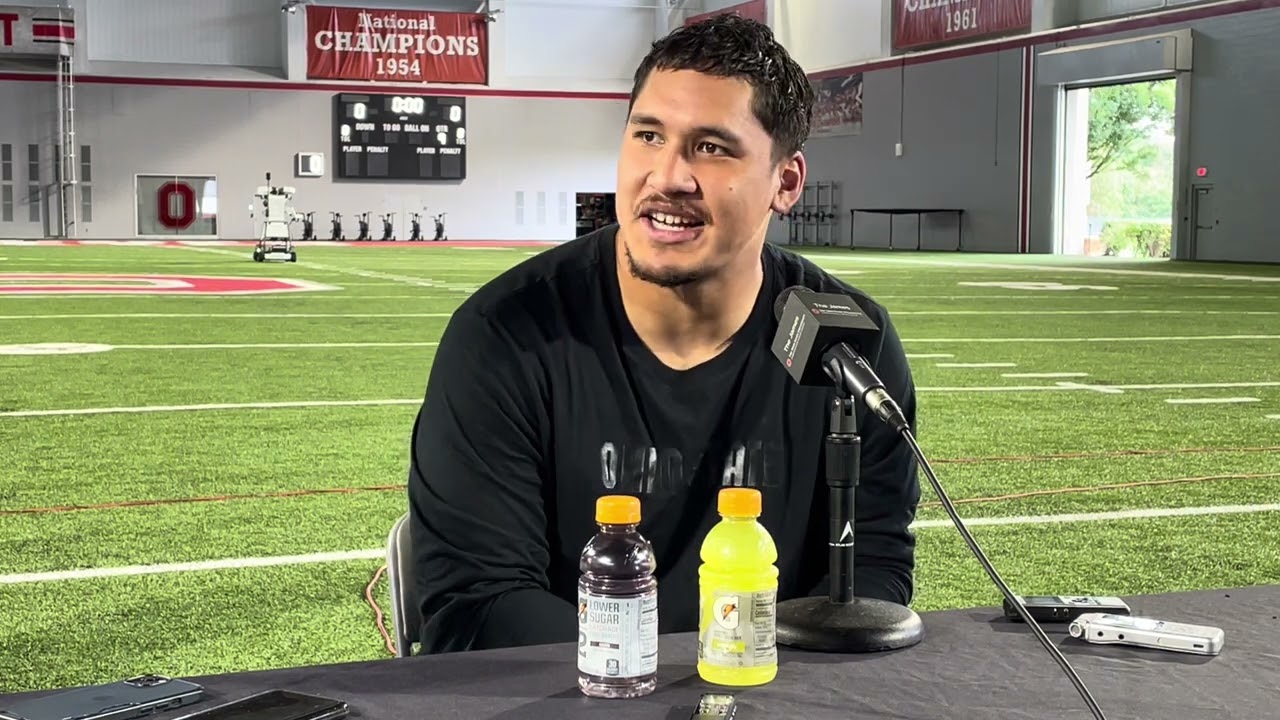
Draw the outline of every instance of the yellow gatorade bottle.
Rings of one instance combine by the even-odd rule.
[[[722,519],[708,533],[701,548],[699,633],[697,669],[701,678],[710,683],[729,686],[749,686],[766,684],[775,678],[777,671],[776,629],[777,551],[772,537],[758,521],[762,508],[762,496],[758,490],[746,488],[725,488],[720,491],[717,507]]]

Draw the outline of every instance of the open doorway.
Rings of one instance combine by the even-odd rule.
[[[1175,129],[1176,79],[1172,78],[1066,88],[1061,129],[1060,226],[1056,232],[1055,253],[1064,255],[1139,258],[1167,258],[1171,256],[1175,207]]]
[[[580,237],[617,221],[614,193],[576,193],[576,236]]]

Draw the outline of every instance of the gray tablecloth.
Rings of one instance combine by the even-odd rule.
[[[834,656],[782,650],[778,678],[765,687],[732,690],[740,700],[740,719],[789,718],[804,720],[1073,720],[1093,717],[1064,673],[1023,624],[1004,621],[996,608],[924,613],[926,639],[914,648],[874,655]],[[576,687],[574,646],[557,645],[193,678],[208,689],[208,699],[186,712],[272,688],[285,688],[345,699],[356,717],[381,720],[579,719],[685,720],[702,692],[722,689],[702,683],[695,670],[695,638],[689,634],[661,637],[659,688],[646,698],[627,700],[587,700]],[[1083,679],[1109,720],[1256,720],[1280,717],[1280,585],[1127,598],[1135,614],[1220,627],[1225,631],[1225,650],[1217,657],[1203,657],[1133,648],[1087,645],[1069,637],[1063,624],[1042,625]],[[0,696],[0,706],[16,698]]]

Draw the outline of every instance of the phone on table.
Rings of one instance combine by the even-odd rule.
[[[280,689],[274,689],[185,715],[177,720],[340,720],[349,714],[349,707],[344,701]]]
[[[204,689],[198,684],[157,675],[141,675],[114,683],[85,687],[52,694],[0,708],[0,720],[126,720],[182,707],[200,701],[204,695]]]
[[[737,707],[735,695],[715,692],[702,694],[690,720],[735,720]]]
[[[1017,596],[1031,617],[1038,623],[1070,622],[1085,613],[1105,613],[1119,615],[1129,615],[1131,611],[1128,605],[1121,598],[1105,596],[1074,596],[1039,595],[1035,596]],[[1006,597],[1003,602],[1003,610],[1006,618],[1012,621],[1022,621],[1022,617]]]

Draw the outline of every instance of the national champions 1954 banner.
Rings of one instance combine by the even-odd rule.
[[[972,40],[1020,32],[1027,32],[1031,29],[1032,0],[893,0],[893,49],[900,50],[941,45],[964,40]]]
[[[45,7],[7,6],[0,5],[0,55],[43,56],[71,56],[76,36],[73,10],[68,8]]]
[[[488,84],[488,22],[485,14],[406,10],[372,9],[307,5],[307,78],[312,79],[335,79],[368,81]]]

